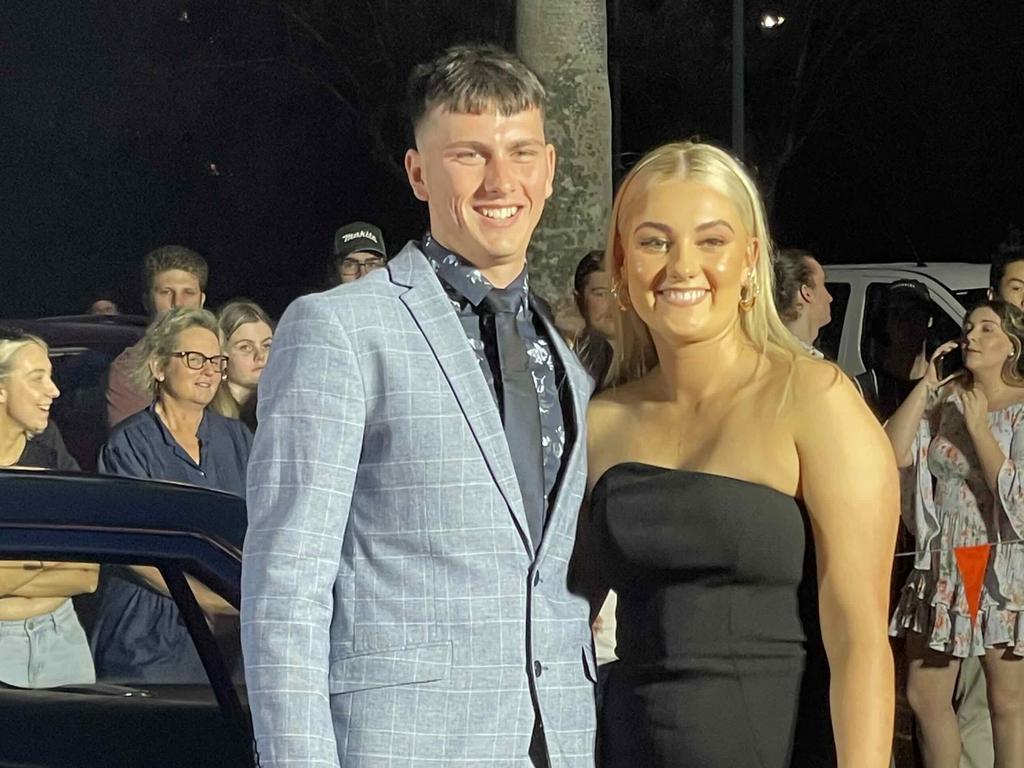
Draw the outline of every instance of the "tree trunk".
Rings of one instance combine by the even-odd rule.
[[[539,75],[549,92],[546,125],[547,137],[557,150],[557,166],[554,189],[530,250],[531,284],[553,303],[559,304],[570,294],[572,275],[580,258],[590,250],[604,247],[612,189],[611,152],[611,111],[607,65],[607,25],[605,0],[516,0],[516,41],[518,56]]]

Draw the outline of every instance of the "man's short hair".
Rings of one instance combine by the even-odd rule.
[[[208,266],[206,260],[198,253],[186,247],[178,245],[165,245],[151,251],[144,256],[142,267],[142,274],[143,290],[147,294],[152,290],[154,281],[158,274],[171,270],[181,270],[195,275],[199,283],[201,291],[205,293],[208,279]]]
[[[1011,250],[1004,253],[995,254],[992,258],[990,270],[990,287],[994,295],[998,296],[1000,285],[1005,274],[1006,268],[1011,264],[1020,261],[1024,261],[1024,251],[1020,250]]]
[[[604,262],[605,252],[602,250],[592,250],[581,259],[576,268],[574,276],[574,291],[578,296],[582,296],[586,289],[588,280],[591,274],[604,270]]]
[[[810,252],[800,249],[781,249],[776,252],[774,260],[775,293],[774,298],[779,315],[784,321],[791,322],[796,320],[799,314],[797,308],[797,299],[801,286],[812,284],[814,271],[810,262],[815,257]]]
[[[532,108],[544,109],[547,95],[544,87],[535,73],[513,54],[497,46],[488,44],[454,45],[431,61],[416,66],[411,73],[408,85],[408,108],[414,133],[427,113],[440,105],[450,112],[478,114],[494,110],[503,116],[510,116]]]

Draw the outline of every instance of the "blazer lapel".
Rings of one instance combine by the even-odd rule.
[[[573,421],[572,443],[565,446],[565,466],[553,500],[549,507],[549,518],[545,527],[546,531],[560,524],[562,516],[571,512],[578,512],[579,504],[575,504],[576,509],[567,506],[574,497],[574,490],[578,489],[581,497],[585,482],[586,450],[586,410],[593,388],[592,381],[562,337],[545,307],[539,306],[536,312],[541,318],[555,352],[561,361],[565,374],[566,385],[570,388],[572,407],[571,417]],[[552,537],[545,535],[538,553],[538,561],[543,555]],[[575,529],[568,534],[575,537]]]
[[[492,475],[510,510],[525,547],[531,555],[534,551],[513,463],[497,407],[461,324],[440,282],[424,256],[413,243],[409,243],[387,266],[394,283],[409,288],[399,296],[424,336],[450,385]]]

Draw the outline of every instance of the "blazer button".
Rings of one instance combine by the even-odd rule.
[[[534,661],[534,669],[535,677],[540,677],[543,671],[543,667],[539,661]]]

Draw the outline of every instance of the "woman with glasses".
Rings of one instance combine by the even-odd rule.
[[[216,317],[205,309],[180,308],[170,311],[150,326],[140,345],[134,371],[135,381],[155,398],[149,407],[118,424],[100,453],[99,472],[142,478],[178,481],[244,496],[246,466],[253,436],[243,423],[214,413],[209,407],[227,371],[228,359],[221,351]],[[99,679],[141,683],[195,683],[206,679],[194,646],[156,569],[148,567],[105,568],[101,586],[101,609],[90,639]],[[231,612],[226,604],[199,584],[192,584],[203,607],[216,613]]]
[[[268,360],[273,334],[273,323],[261,307],[253,302],[245,300],[235,300],[223,306],[218,313],[218,322],[223,351],[228,359],[226,378],[217,393],[211,405],[212,409],[221,415],[242,420],[254,433],[256,426],[256,392],[260,376]]]
[[[245,467],[251,445],[251,433],[237,420],[224,417],[208,409],[228,371],[228,356],[222,354],[216,317],[208,310],[183,308],[171,311],[150,326],[142,342],[134,373],[136,382],[155,397],[151,405],[118,425],[101,451],[98,464],[101,472],[128,476],[184,482],[245,496]]]

